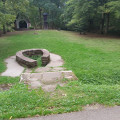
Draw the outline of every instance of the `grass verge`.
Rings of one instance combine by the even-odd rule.
[[[0,113],[1,119],[5,119],[23,117],[29,117],[37,115],[40,115],[57,114],[69,112],[82,110],[82,106],[83,107],[89,104],[94,104],[98,103],[104,105],[120,105],[120,86],[118,85],[113,86],[101,85],[90,85],[80,84],[80,82],[76,81],[71,81],[73,82],[69,82],[65,87],[60,87],[59,85],[54,93],[45,93],[40,89],[36,90],[32,90],[28,89],[28,87],[22,84],[17,84],[12,87],[9,91],[7,91],[0,93]]]

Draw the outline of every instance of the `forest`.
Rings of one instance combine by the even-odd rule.
[[[25,16],[30,21],[31,25],[30,29],[43,29],[43,13],[47,13],[48,15],[48,20],[49,29],[58,29],[74,31],[83,32],[83,31],[87,32],[91,32],[103,34],[120,34],[120,0],[0,0],[0,33],[4,33],[5,34],[6,32],[13,31],[15,28],[15,24],[14,26],[15,21],[18,16]]]

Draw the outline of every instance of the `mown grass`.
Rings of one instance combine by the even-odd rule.
[[[0,84],[11,84],[9,83],[14,84],[15,84],[19,82],[19,77],[14,77],[16,78],[10,77],[0,76]]]
[[[77,81],[73,81],[69,82],[63,87],[58,86],[54,93],[44,93],[41,89],[37,90],[30,90],[24,85],[18,83],[18,78],[0,77],[0,84],[12,83],[16,84],[9,91],[1,92],[0,95],[0,114],[1,118],[9,118],[12,116],[13,118],[20,117],[34,116],[35,114],[43,115],[55,113],[60,113],[81,110],[84,105],[90,104],[94,104],[96,103],[108,105],[120,105],[120,64],[119,66],[120,60],[120,39],[110,38],[99,38],[81,37],[72,32],[60,31],[31,31],[29,32],[25,32],[24,34],[20,34],[8,37],[0,38],[0,72],[3,72],[6,68],[4,61],[4,59],[10,56],[15,55],[16,52],[23,49],[38,48],[42,48],[47,49],[51,52],[61,55],[65,62],[65,66],[68,70],[72,70],[75,73],[79,80]],[[36,32],[39,34],[34,34]]]
[[[81,84],[80,82],[76,81],[69,82],[65,87],[62,87],[58,86],[55,92],[51,93],[45,93],[40,89],[36,90],[32,90],[32,91],[22,84],[17,84],[12,87],[9,91],[1,92],[0,95],[0,113],[1,119],[5,119],[22,117],[28,117],[38,115],[42,115],[55,114],[67,112],[82,110],[82,107],[88,104],[95,104],[97,103],[105,105],[120,105],[120,86],[118,85],[111,86],[107,85],[91,85]]]

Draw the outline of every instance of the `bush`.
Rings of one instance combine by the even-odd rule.
[[[34,27],[32,26],[30,27],[28,28],[30,29],[34,29]]]
[[[108,34],[113,35],[119,35],[120,37],[120,30],[110,30],[109,29]]]

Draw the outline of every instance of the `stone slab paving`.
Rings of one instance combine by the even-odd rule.
[[[24,73],[21,75],[21,79],[20,82],[24,82],[24,83],[29,85],[31,89],[32,88],[35,89],[39,87],[42,87],[43,90],[49,92],[50,92],[54,91],[57,86],[58,85],[63,86],[63,81],[61,80],[66,79],[73,80],[77,80],[77,78],[73,73],[72,71],[61,71],[57,72],[51,72],[35,73]]]
[[[20,66],[16,61],[16,57],[14,56],[12,56],[8,58],[5,60],[5,63],[7,63],[7,67],[6,71],[1,74],[1,76],[5,76],[16,77],[20,76],[23,71],[24,71],[24,67]]]
[[[6,71],[1,74],[1,76],[4,76],[17,77],[21,75],[25,68],[17,63],[16,60],[16,56],[12,56],[8,58],[5,60],[5,62],[7,67]],[[38,68],[34,71],[39,73],[42,72],[57,71],[61,71],[65,69],[63,67],[59,67],[57,66],[62,66],[64,62],[63,62],[62,58],[58,55],[50,53],[50,57],[51,61],[50,62],[47,66],[39,68]],[[31,73],[32,71],[32,69],[26,69],[25,73],[26,72],[27,73]]]
[[[50,54],[50,62],[45,67],[35,68],[33,73],[33,69],[27,68],[26,67],[25,72],[23,67],[16,62],[16,57],[14,56],[12,56],[5,60],[5,61],[7,64],[7,69],[4,73],[0,74],[3,76],[7,76],[16,77],[21,75],[20,80],[20,82],[24,82],[24,83],[29,85],[31,88],[36,89],[40,87],[45,91],[50,92],[54,91],[57,86],[58,85],[63,86],[64,84],[62,80],[65,79],[73,80],[77,80],[77,78],[72,71],[65,71],[67,70],[63,67],[64,62],[61,57],[61,56],[51,53]],[[24,72],[23,74],[23,70]]]
[[[56,67],[61,66],[65,63],[64,62],[61,57],[61,56],[54,54],[51,53],[50,56],[50,63],[45,67]]]
[[[65,79],[73,80],[77,80],[77,78],[72,71],[66,71],[64,70],[66,69],[61,66],[65,63],[64,62],[60,56],[55,54],[50,53],[50,63],[48,64],[44,67],[42,67],[35,69],[35,73],[33,73],[31,69],[27,69],[24,71],[26,72],[21,75],[21,80],[19,81],[26,83],[24,84],[28,84],[31,88],[35,89],[39,87],[42,87],[43,90],[49,92],[50,92],[54,91],[57,86],[58,85],[63,86],[64,84],[62,80]]]

